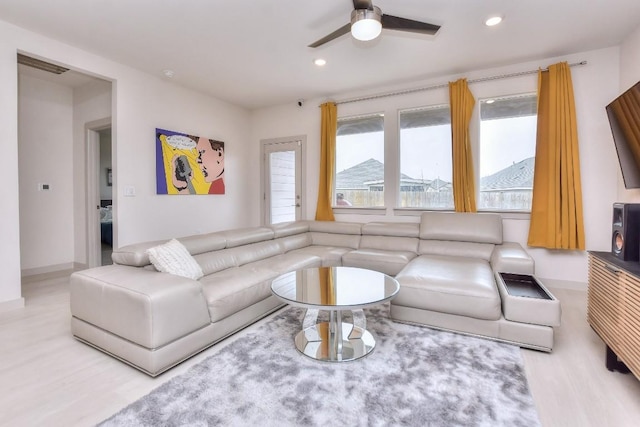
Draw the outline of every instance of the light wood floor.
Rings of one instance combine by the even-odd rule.
[[[68,274],[57,277],[33,279],[23,285],[23,293],[26,299],[26,308],[0,313],[0,426],[88,426],[97,423],[236,339],[241,339],[241,332],[162,375],[154,379],[72,338],[69,325],[70,314],[69,309]],[[586,322],[586,294],[581,291],[552,288],[552,292],[561,300],[563,311],[562,326],[556,330],[556,348],[552,354],[523,350],[527,375],[543,426],[606,426],[619,427],[640,425],[640,383],[634,376],[608,372],[604,366],[604,345]]]

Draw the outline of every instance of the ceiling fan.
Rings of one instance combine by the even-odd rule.
[[[382,28],[394,30],[433,35],[440,29],[439,25],[432,24],[389,15],[382,13],[381,9],[373,5],[371,0],[353,0],[354,9],[351,13],[351,21],[347,24],[326,36],[309,45],[309,47],[314,48],[318,47],[347,33],[351,32],[354,38],[364,41],[373,40],[381,33]]]

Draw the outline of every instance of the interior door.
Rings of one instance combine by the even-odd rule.
[[[107,173],[106,166],[111,166],[111,137],[108,138],[109,164],[101,163],[101,159],[104,155],[101,145],[102,132],[111,129],[111,118],[105,118],[85,124],[86,140],[86,165],[87,169],[86,184],[86,218],[87,266],[91,268],[110,263],[111,247],[106,248],[102,241],[102,235],[101,212],[100,208],[102,200],[111,199],[113,197],[103,197],[101,188],[107,186]],[[110,225],[113,230],[113,220]]]
[[[263,219],[265,224],[274,224],[302,219],[303,206],[302,183],[302,171],[304,138],[298,137],[263,141],[264,200],[263,209]]]

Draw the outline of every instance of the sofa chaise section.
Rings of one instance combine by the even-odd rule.
[[[502,301],[494,276],[495,271],[534,275],[534,264],[532,259],[518,243],[503,243],[502,219],[498,214],[443,213],[429,212],[421,215],[418,255],[396,277],[401,286],[399,294],[391,303],[391,316],[394,320],[420,324],[456,332],[496,339],[539,350],[551,351],[553,344],[553,328],[542,322],[517,322],[506,320],[502,313]]]

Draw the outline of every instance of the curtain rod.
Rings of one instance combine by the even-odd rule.
[[[359,102],[364,101],[388,97],[408,94],[418,92],[444,88],[448,87],[448,83],[431,86],[416,88],[399,91],[367,96],[339,101],[335,101],[336,105]],[[539,71],[537,69],[526,71],[506,74],[481,78],[470,80],[469,79],[468,84],[490,81],[503,79],[522,76],[531,74],[535,74]],[[587,60],[569,64],[570,67],[587,65]],[[547,67],[541,71],[548,71]]]

